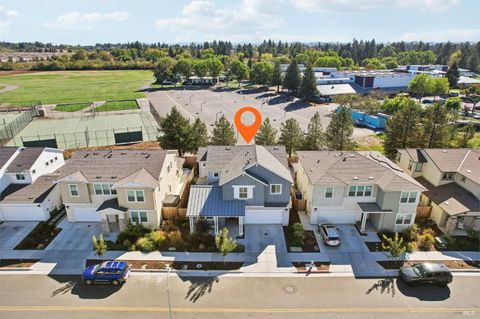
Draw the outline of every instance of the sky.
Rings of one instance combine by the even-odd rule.
[[[412,41],[442,42],[480,41],[480,0],[236,0],[132,0],[45,0],[41,1],[11,0],[0,0],[0,41],[18,42],[27,41],[51,42],[55,44],[90,45],[97,43],[113,43],[138,41],[148,43],[158,42],[171,43],[183,43],[226,40],[236,43],[257,43],[264,40],[312,42],[348,42],[354,38],[368,40],[375,38],[377,42]]]

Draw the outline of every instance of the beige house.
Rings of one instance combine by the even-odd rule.
[[[340,151],[298,151],[298,163],[294,164],[296,184],[306,201],[306,211],[311,224],[331,223],[336,224],[358,224],[361,232],[368,231],[393,231],[400,232],[410,227],[414,222],[420,193],[426,189],[413,178],[404,172],[395,164],[378,152]]]
[[[122,231],[128,222],[139,223],[147,227],[160,227],[162,208],[167,195],[169,200],[180,195],[184,185],[184,181],[182,168],[183,160],[178,158],[176,151],[158,150],[105,150],[103,151],[79,151],[70,159],[66,163],[57,180],[62,200],[66,208],[68,220],[72,222],[101,222],[103,231],[107,233],[118,230]]]
[[[450,235],[464,235],[467,228],[480,229],[480,150],[470,149],[404,149],[398,151],[397,162],[408,174],[412,176],[427,189],[420,198],[419,209],[425,209],[431,211],[430,218],[446,233]]]

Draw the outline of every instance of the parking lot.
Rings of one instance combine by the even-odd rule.
[[[284,96],[271,91],[267,92],[260,92],[255,89],[244,89],[234,90],[201,88],[186,89],[182,88],[170,90],[161,90],[148,93],[147,97],[161,116],[165,116],[174,105],[183,115],[192,121],[198,116],[206,123],[209,130],[211,132],[216,119],[223,114],[232,124],[236,111],[243,106],[252,106],[258,109],[262,115],[263,119],[269,117],[273,126],[279,129],[282,122],[289,118],[293,118],[297,120],[304,131],[306,131],[311,118],[316,112],[320,112],[322,124],[325,128],[330,122],[332,113],[338,105],[333,103],[316,106],[309,106],[301,100],[295,98],[289,101]],[[354,133],[355,138],[365,137],[372,134],[371,130],[355,128]],[[253,117],[247,112],[242,118],[242,122],[246,125],[253,123]]]

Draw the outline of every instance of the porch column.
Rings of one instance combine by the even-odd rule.
[[[189,217],[190,230],[190,234],[193,234],[194,232],[194,227],[195,223],[194,221],[194,217]]]
[[[361,230],[359,231],[363,232],[365,231],[366,223],[368,215],[368,213],[364,213],[366,212],[362,213],[361,228]]]
[[[215,216],[214,219],[215,235],[217,235],[219,232],[218,221],[218,217]]]
[[[126,222],[126,218],[125,214],[119,214],[118,217],[119,228],[119,232],[123,232],[126,228],[127,223]]]
[[[110,234],[110,228],[108,219],[106,215],[102,214],[101,216],[101,220],[102,232],[103,233],[107,235]]]
[[[244,230],[244,217],[238,217],[238,228],[239,236],[243,236]]]

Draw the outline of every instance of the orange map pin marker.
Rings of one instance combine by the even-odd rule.
[[[250,106],[246,106],[239,109],[236,113],[234,118],[234,122],[240,134],[248,144],[256,134],[262,122],[262,118],[260,112],[255,108]],[[242,123],[241,118],[243,113],[250,112],[255,116],[255,122],[250,126],[246,126]]]

